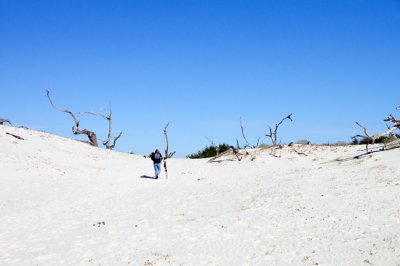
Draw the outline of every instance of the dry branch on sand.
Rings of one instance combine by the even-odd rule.
[[[20,140],[24,140],[25,139],[17,135],[7,132],[6,133],[6,134],[11,136]]]
[[[372,135],[369,134],[367,128],[356,121],[355,123],[360,127],[363,129],[366,141],[366,150],[368,153],[368,146],[370,141],[371,141],[373,145],[376,141],[376,140],[382,137],[392,136],[396,137],[394,134],[395,131],[400,129],[400,120],[398,120],[391,114],[383,121],[392,123],[394,124],[390,126],[389,125],[387,130],[383,132]],[[364,137],[360,135],[358,135],[351,137],[354,139],[358,137]]]

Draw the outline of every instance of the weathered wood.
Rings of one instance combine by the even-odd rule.
[[[287,120],[293,121],[292,116],[293,115],[292,113],[290,114],[284,118],[277,124],[275,126],[274,131],[269,125],[269,134],[266,134],[266,136],[270,138],[272,143],[272,146],[276,146],[277,144],[277,134],[279,126],[285,121],[283,120]]]
[[[164,166],[166,177],[168,180],[168,176],[167,161],[166,160],[172,157],[175,153],[175,151],[171,153],[169,153],[169,143],[168,138],[167,129],[169,125],[169,123],[167,123],[167,124],[164,128],[164,134],[166,142],[165,155],[164,162]]]
[[[356,124],[362,128],[364,132],[366,140],[366,150],[368,153],[368,148],[369,140],[373,141],[372,142],[372,144],[374,144],[376,140],[382,137],[393,135],[396,130],[400,129],[400,120],[398,120],[391,114],[385,119],[384,120],[385,122],[389,122],[393,123],[393,126],[388,126],[388,128],[386,131],[372,135],[369,135],[366,127],[365,127],[358,122],[356,120]],[[363,136],[357,135],[353,137],[352,138],[362,137]]]
[[[106,148],[111,150],[114,149],[117,141],[121,136],[122,134],[122,130],[116,137],[112,137],[112,112],[111,103],[110,105],[110,111],[108,115],[100,114],[102,113],[85,112],[82,114],[88,114],[101,117],[102,118],[108,121],[108,132],[107,139],[102,142],[102,143]],[[112,145],[111,143],[112,141]]]
[[[242,135],[246,143],[246,145],[244,145],[244,148],[248,147],[251,148],[251,146],[248,141],[246,137],[245,138],[244,130],[242,122],[242,118],[240,118],[240,124]]]
[[[47,96],[53,108],[60,112],[64,112],[69,114],[72,118],[73,119],[75,124],[74,125],[72,128],[72,131],[74,135],[87,135],[88,139],[89,137],[90,145],[97,147],[98,147],[97,138],[96,134],[93,132],[86,129],[81,130],[79,127],[79,122],[76,118],[75,116],[70,110],[66,109],[59,108],[52,100],[50,96],[50,91],[48,90],[46,90],[47,94]]]
[[[0,118],[0,125],[5,125],[3,124],[8,123],[11,127],[12,125],[12,124],[10,120],[6,119],[4,119]]]
[[[6,133],[6,134],[11,136],[20,140],[24,140],[25,139],[17,135],[7,132]]]

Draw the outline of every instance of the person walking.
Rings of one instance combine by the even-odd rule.
[[[159,150],[160,149],[156,149],[154,153],[153,151],[150,156],[150,157],[153,162],[155,173],[155,179],[158,179],[159,176],[161,171],[161,163],[163,159],[163,158]]]

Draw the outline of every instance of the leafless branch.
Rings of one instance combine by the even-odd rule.
[[[3,124],[8,123],[11,127],[12,125],[12,124],[10,120],[6,119],[4,119],[0,118],[0,125],[5,125]]]
[[[246,146],[245,144],[244,148],[248,147],[252,147],[251,146],[247,140],[244,133],[244,130],[242,122],[242,118],[240,118],[240,124],[242,135],[246,143]]]
[[[362,128],[366,137],[366,149],[367,153],[368,151],[369,140],[372,139],[372,143],[373,145],[375,141],[376,140],[371,138],[371,137],[368,133],[366,127],[365,127],[358,122],[356,121],[355,123]]]
[[[285,121],[283,120],[289,119],[287,120],[293,121],[292,116],[294,114],[290,114],[284,118],[277,124],[275,126],[274,131],[269,125],[269,134],[266,134],[266,136],[270,138],[272,143],[272,146],[276,146],[277,144],[277,134],[279,126]]]
[[[258,138],[257,141],[256,147],[259,147],[261,138]]]
[[[392,126],[400,129],[400,120],[398,120],[391,114],[383,121],[388,122],[390,122],[394,124],[394,126]]]
[[[6,134],[11,136],[20,140],[24,140],[25,139],[17,135],[7,132],[6,133]]]
[[[66,109],[62,109],[58,107],[58,106],[54,104],[50,96],[50,91],[48,90],[46,90],[47,94],[47,96],[50,102],[54,109],[55,109],[61,112],[65,112],[67,113],[73,118],[75,125],[76,128],[79,128],[79,122],[76,118],[74,114],[70,111]]]
[[[164,128],[164,134],[166,142],[165,154],[164,165],[164,167],[167,180],[168,178],[167,161],[166,161],[167,159],[172,157],[175,153],[175,151],[171,153],[169,153],[169,145],[168,138],[167,129],[169,125],[169,121],[166,126]]]
[[[88,143],[93,146],[98,147],[97,138],[96,134],[93,132],[85,129],[83,130],[79,129],[79,122],[76,118],[74,114],[70,111],[69,110],[60,108],[56,105],[55,105],[50,96],[50,91],[48,90],[46,90],[48,98],[52,107],[58,111],[67,113],[71,116],[74,121],[75,125],[72,127],[72,131],[74,135],[81,135],[79,134],[87,135],[87,138],[88,136],[90,142]]]
[[[109,146],[109,149],[112,149],[110,150],[114,149],[115,145],[116,145],[116,141],[121,137],[122,133],[122,130],[117,136],[113,138],[113,144]]]
[[[169,151],[169,145],[168,140],[167,129],[169,125],[169,121],[166,126],[164,128],[164,134],[166,142],[165,155],[165,159],[168,159]]]
[[[83,112],[79,114],[87,114],[95,116],[98,116],[104,119],[108,120],[108,116],[107,118],[104,114],[99,113],[87,112]]]
[[[102,142],[102,143],[106,148],[111,150],[114,149],[115,146],[117,141],[121,136],[122,134],[122,130],[117,136],[117,137],[112,138],[111,133],[112,135],[112,112],[111,103],[110,105],[110,111],[108,115],[105,115],[101,113],[85,112],[82,114],[88,114],[101,117],[102,118],[108,121],[108,132],[107,139]],[[109,143],[113,142],[112,143],[112,144]]]

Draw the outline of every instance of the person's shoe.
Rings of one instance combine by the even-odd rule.
[[[158,176],[156,176],[155,179],[158,179]]]

